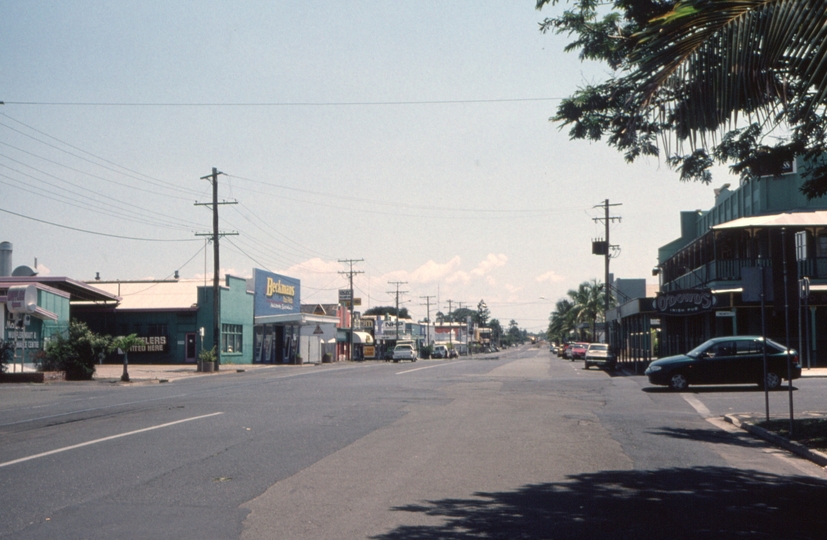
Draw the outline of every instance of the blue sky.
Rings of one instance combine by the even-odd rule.
[[[622,249],[610,267],[618,278],[651,278],[658,247],[678,237],[680,210],[707,209],[714,203],[712,189],[735,178],[719,174],[712,185],[684,184],[658,159],[625,164],[622,155],[600,143],[574,142],[550,120],[561,97],[607,76],[604,66],[581,63],[575,54],[563,53],[566,37],[540,34],[537,23],[552,11],[536,12],[533,0],[520,1],[270,2],[165,1],[61,2],[0,0],[0,101],[0,240],[14,243],[14,266],[37,262],[41,272],[81,279],[132,279],[203,276],[212,273],[211,247],[198,235],[211,229],[210,211],[193,203],[210,201],[210,185],[200,178],[219,168],[219,198],[239,204],[220,206],[221,230],[240,233],[221,240],[221,271],[248,278],[255,266],[302,279],[303,302],[336,302],[337,290],[346,286],[338,259],[360,259],[355,285],[364,307],[393,304],[390,281],[405,281],[403,303],[416,317],[425,317],[424,295],[447,311],[447,300],[473,307],[484,298],[494,318],[542,331],[555,301],[584,280],[603,278],[603,259],[591,254],[591,240],[603,236],[599,205],[608,198],[622,220],[611,227],[611,241]]]

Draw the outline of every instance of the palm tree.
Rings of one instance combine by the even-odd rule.
[[[547,333],[550,340],[564,341],[576,327],[576,323],[574,319],[573,313],[574,304],[569,299],[561,299],[556,302],[555,309],[551,314],[549,320],[549,325]]]
[[[591,327],[591,335],[594,340],[596,335],[595,329],[598,316],[604,312],[605,298],[602,284],[595,279],[591,281],[587,281],[580,284],[578,289],[568,291],[568,295],[572,300],[573,305],[572,312],[576,323],[589,322]]]

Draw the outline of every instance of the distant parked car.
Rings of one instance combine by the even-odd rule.
[[[561,358],[566,359],[570,359],[570,351],[573,344],[574,343],[567,343],[562,345],[560,349],[558,349],[558,356]]]
[[[584,368],[589,370],[590,366],[594,366],[610,370],[615,368],[616,364],[616,357],[607,344],[603,343],[591,343],[586,351],[584,360],[585,364]]]
[[[573,361],[579,359],[585,359],[586,351],[589,345],[588,343],[582,342],[577,342],[572,345],[570,352],[570,360]]]
[[[787,357],[789,352],[792,368],[792,379],[800,378],[801,372],[797,352],[769,339],[758,336],[734,336],[714,338],[707,341],[683,355],[679,355],[663,358],[652,362],[645,372],[651,384],[668,386],[672,389],[678,391],[686,389],[688,385],[721,384],[757,384],[771,390],[780,386],[782,379],[788,378]],[[767,358],[767,372],[764,378],[763,355],[765,347]]]
[[[412,345],[406,344],[402,344],[396,346],[393,351],[393,361],[398,362],[401,360],[409,360],[413,362],[417,362],[417,356],[416,351]]]
[[[442,345],[435,345],[431,354],[431,358],[436,358],[443,359],[448,357],[448,350],[446,346]]]

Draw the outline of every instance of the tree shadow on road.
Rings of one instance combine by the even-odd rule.
[[[403,526],[373,538],[381,540],[488,539],[629,539],[816,538],[824,538],[827,530],[827,513],[822,511],[827,482],[805,477],[784,477],[756,471],[716,467],[676,468],[651,471],[611,471],[574,475],[564,482],[530,485],[508,492],[478,493],[469,498],[437,500],[393,508],[397,511],[416,513],[444,519],[441,525]]]
[[[647,433],[691,441],[699,441],[703,442],[755,448],[766,446],[766,442],[762,440],[748,436],[743,432],[741,437],[735,436],[731,433],[718,429],[700,429],[678,428],[661,427],[657,429],[647,430]]]

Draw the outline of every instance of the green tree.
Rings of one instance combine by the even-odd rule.
[[[508,334],[509,344],[519,343],[523,343],[525,339],[524,333],[520,329],[517,322],[513,318],[509,323]]]
[[[490,312],[485,301],[481,299],[477,306],[477,310],[475,316],[475,320],[479,327],[486,327],[490,316]]]
[[[122,351],[124,357],[123,364],[123,370],[121,378],[121,382],[129,382],[128,365],[128,351],[134,346],[143,342],[136,334],[131,334],[126,336],[120,336],[112,339],[110,343],[110,349],[113,353],[118,350]]]
[[[595,339],[596,334],[595,330],[598,317],[604,314],[605,304],[605,294],[603,285],[599,283],[595,278],[591,281],[582,282],[577,289],[568,290],[568,294],[571,299],[572,305],[571,311],[575,324],[586,322],[590,324],[591,330],[591,340]]]
[[[666,163],[679,172],[681,180],[711,181],[710,168],[716,164],[727,165],[745,181],[767,174],[778,174],[796,156],[804,157],[806,182],[801,190],[811,199],[827,193],[827,120],[824,113],[827,106],[827,24],[827,3],[816,0],[664,0],[615,0],[610,10],[595,0],[570,0],[571,8],[540,23],[540,31],[568,34],[574,38],[564,50],[579,52],[581,58],[606,63],[613,73],[606,81],[583,87],[561,102],[553,119],[570,128],[571,139],[603,140],[625,154],[627,161],[664,151]],[[556,4],[559,0],[537,0],[537,9]]]
[[[456,309],[452,312],[449,315],[451,321],[465,323],[470,316],[474,321],[477,315],[477,312],[469,308],[464,307]]]
[[[53,337],[47,344],[44,350],[46,354],[40,369],[59,370],[66,371],[67,379],[82,380],[91,379],[95,371],[95,367],[112,349],[112,341],[110,337],[97,334],[89,329],[85,323],[76,320],[72,320],[65,335],[59,334]]]
[[[550,340],[560,342],[566,341],[571,334],[576,328],[576,320],[573,301],[567,299],[561,299],[556,302],[555,309],[551,314],[547,334]]]
[[[491,319],[488,324],[492,331],[492,342],[498,345],[500,345],[502,341],[503,333],[503,329],[498,319]]]
[[[395,306],[378,306],[369,309],[364,312],[364,315],[375,315],[379,316],[390,315],[397,316],[401,319],[406,319],[410,318],[407,308],[400,308],[398,314]]]

